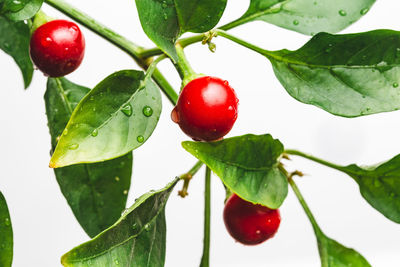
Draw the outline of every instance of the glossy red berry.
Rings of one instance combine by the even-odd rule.
[[[85,50],[85,39],[78,25],[72,22],[64,20],[54,20],[41,25],[33,34],[30,43],[30,52],[31,58],[35,65],[40,70],[46,75],[52,77],[59,77],[64,76],[72,72],[79,67],[83,59]]]
[[[274,236],[278,229],[280,224],[280,214],[278,209],[274,210],[264,206],[251,203],[242,199],[235,194],[233,194],[228,200],[224,208],[223,216],[226,228],[232,237],[239,242],[246,245],[254,245],[259,244]]]
[[[231,88],[228,82],[215,77],[206,76],[195,79],[189,82],[182,90],[176,106],[172,112],[171,116],[173,121],[178,123],[183,132],[195,140],[200,141],[212,141],[220,139],[228,133],[232,128],[237,118],[238,112],[238,100],[233,88]]]

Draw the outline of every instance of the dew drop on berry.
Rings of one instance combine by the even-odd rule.
[[[79,31],[78,27],[74,25],[75,26],[71,26],[69,29],[69,32],[72,34],[77,34]]]
[[[229,83],[226,79],[224,82],[224,85],[229,86]]]
[[[48,47],[53,41],[50,37],[46,37],[46,38],[41,41],[41,42],[44,47]]]
[[[171,118],[173,122],[178,123],[179,123],[180,119],[179,120],[179,115],[176,109],[176,107],[172,110],[171,114]]]

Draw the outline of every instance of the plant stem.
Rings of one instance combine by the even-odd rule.
[[[311,223],[315,233],[318,239],[322,234],[323,234],[316,221],[312,213],[303,197],[296,184],[293,180],[292,177],[288,177],[288,181],[296,196],[304,210]]]
[[[152,76],[155,70],[158,63],[166,58],[166,55],[161,55],[152,62],[147,69],[146,72],[144,80],[145,83],[148,79],[148,78]]]
[[[183,49],[183,47],[178,44],[177,46],[176,44],[176,49],[178,57],[178,60],[176,64],[174,64],[174,65],[178,72],[182,80],[182,87],[184,86],[191,80],[196,76],[196,74],[192,68],[185,55]]]
[[[234,36],[226,32],[227,31],[217,29],[216,31],[218,35],[228,39],[241,45],[254,51],[263,55],[265,55],[269,52],[268,51],[250,43]]]
[[[46,3],[51,6],[78,22],[90,30],[102,37],[122,50],[132,57],[140,67],[146,70],[148,68],[151,61],[140,56],[142,50],[144,50],[143,48],[137,45],[105,26],[95,20],[86,14],[75,8],[66,2],[62,0],[45,0]],[[173,104],[177,104],[176,103],[178,97],[177,94],[172,87],[161,73],[156,69],[155,69],[152,77],[155,81],[160,87],[163,92]]]
[[[291,155],[301,156],[302,157],[313,161],[328,167],[341,171],[345,171],[344,167],[324,160],[307,154],[300,151],[294,150],[288,149],[290,150],[285,150],[284,153]]]
[[[209,267],[210,249],[210,225],[211,203],[211,171],[209,167],[206,168],[205,183],[205,201],[204,222],[204,230],[203,249],[203,253],[200,265],[200,267]]]
[[[199,161],[188,171],[188,172],[180,176],[179,178],[184,180],[184,183],[182,188],[178,193],[182,198],[186,197],[188,194],[188,187],[190,182],[193,177],[203,165],[203,162]]]

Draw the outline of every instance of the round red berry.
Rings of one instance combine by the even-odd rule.
[[[233,194],[228,200],[224,208],[223,216],[226,228],[232,237],[239,242],[246,245],[254,245],[259,244],[274,236],[278,229],[280,224],[280,214],[278,209],[274,210],[264,206],[251,203],[242,199],[235,194]]]
[[[83,59],[85,50],[85,39],[78,25],[70,21],[62,20],[54,20],[41,25],[33,34],[30,43],[30,52],[31,58],[36,67],[46,75],[52,77],[59,77],[64,76],[72,72],[79,67]]]
[[[179,124],[180,128],[190,137],[197,141],[214,141],[220,139],[228,133],[232,128],[237,118],[238,112],[238,99],[233,88],[229,84],[228,82],[215,77],[205,76],[194,79],[191,81],[182,89],[176,106],[173,110],[171,116],[173,121]]]

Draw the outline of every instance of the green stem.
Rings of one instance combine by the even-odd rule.
[[[183,49],[183,47],[178,44],[177,46],[176,44],[176,49],[178,57],[178,60],[176,64],[174,64],[174,65],[178,72],[182,80],[182,87],[184,86],[190,81],[197,75],[192,68],[185,55]]]
[[[291,177],[288,177],[288,181],[296,196],[304,210],[311,223],[315,233],[318,238],[323,234],[316,221],[312,213],[303,197],[296,184]]]
[[[90,30],[102,37],[122,50],[132,57],[140,67],[146,70],[149,66],[149,60],[146,59],[140,56],[142,51],[145,49],[137,45],[98,22],[86,14],[75,8],[66,2],[62,0],[45,0],[46,3],[51,6],[78,22]],[[156,69],[155,69],[152,77],[155,81],[160,87],[163,92],[173,104],[177,104],[176,103],[178,97],[177,94],[172,87],[161,73]]]
[[[241,39],[234,36],[226,32],[227,31],[217,29],[216,32],[218,35],[237,43],[241,45],[254,51],[263,55],[269,54],[269,51],[259,47]]]
[[[152,62],[147,69],[146,72],[144,80],[144,83],[152,76],[155,70],[158,63],[166,58],[166,55],[161,55]]]
[[[179,177],[180,179],[184,180],[184,183],[182,188],[178,193],[182,198],[186,197],[188,194],[188,190],[189,184],[192,178],[198,171],[202,166],[204,162],[198,161],[188,172],[184,174]]]
[[[200,265],[200,267],[209,267],[210,249],[210,225],[211,203],[211,171],[209,167],[206,168],[205,183],[205,201],[204,222],[204,230],[203,249],[203,253]]]
[[[341,171],[345,171],[345,167],[338,165],[335,164],[324,160],[307,154],[300,151],[294,150],[288,149],[290,150],[285,150],[284,153],[291,155],[301,156],[302,157],[313,161],[328,167]]]

